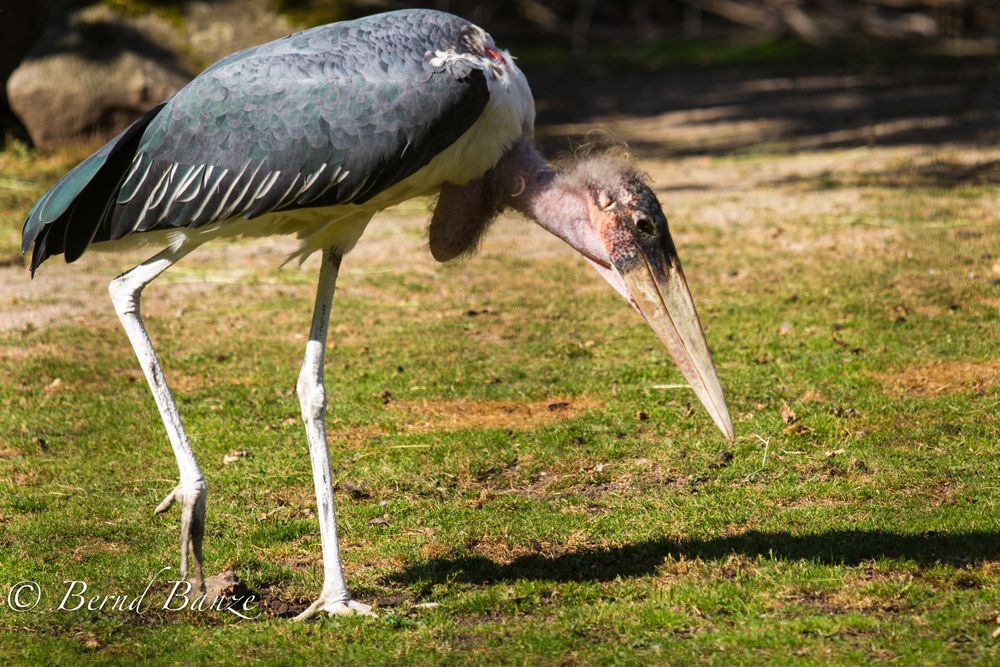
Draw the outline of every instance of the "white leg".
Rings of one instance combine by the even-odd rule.
[[[351,600],[344,581],[337,534],[335,501],[333,492],[328,448],[325,430],[326,398],[324,383],[324,360],[329,319],[341,257],[336,251],[325,250],[323,256],[309,339],[297,385],[297,390],[308,441],[317,499],[324,567],[324,583],[320,597],[294,620],[305,620],[321,612],[332,614],[371,614],[371,607]]]
[[[204,592],[202,547],[205,525],[207,485],[185,433],[179,414],[140,315],[140,299],[143,288],[190,251],[168,249],[114,279],[108,287],[116,311],[135,352],[157,405],[179,468],[180,483],[160,504],[154,511],[158,514],[164,512],[177,500],[182,507],[180,546],[181,554],[180,577],[187,579],[189,550],[194,560],[197,586]]]

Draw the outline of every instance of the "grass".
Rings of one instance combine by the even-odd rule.
[[[265,599],[257,622],[221,613],[163,611],[169,572],[159,576],[146,612],[54,610],[71,579],[87,582],[93,594],[138,594],[163,566],[176,566],[177,513],[154,518],[151,512],[177,476],[153,403],[109,307],[101,288],[81,279],[115,275],[122,261],[89,254],[79,266],[44,265],[30,293],[17,250],[19,225],[30,202],[86,150],[45,157],[11,146],[0,157],[0,236],[5,310],[58,308],[58,316],[0,331],[0,599],[20,580],[38,581],[45,593],[37,611],[17,613],[0,603],[0,651],[8,662],[213,662],[229,657],[261,663],[468,664],[999,664],[996,631],[1000,602],[998,289],[995,165],[981,155],[960,185],[933,179],[959,157],[950,149],[881,161],[873,148],[862,170],[815,168],[764,147],[753,159],[708,158],[722,180],[761,174],[750,192],[670,194],[674,231],[736,421],[737,443],[726,444],[690,392],[653,388],[681,381],[649,330],[568,252],[515,221],[503,219],[477,258],[435,267],[422,249],[420,205],[388,216],[346,261],[332,324],[328,369],[330,441],[347,575],[355,597],[378,605],[379,618],[325,619],[298,626],[281,617],[304,607],[321,586],[321,564],[307,452],[292,388],[309,318],[313,273],[273,272],[280,250],[254,255],[250,245],[205,249],[147,291],[145,315],[211,488],[205,558],[210,574],[231,568]],[[687,167],[653,164],[648,167],[661,183]],[[752,208],[752,216],[728,223],[729,204]],[[794,178],[774,178],[792,159]]]

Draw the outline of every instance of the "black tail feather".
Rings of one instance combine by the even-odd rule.
[[[94,154],[66,175],[35,204],[25,222],[22,241],[22,252],[33,246],[30,268],[32,276],[40,264],[53,255],[64,254],[66,262],[72,262],[80,257],[91,243],[110,239],[110,220],[118,191],[134,158],[145,129],[162,108],[161,104],[147,112]]]

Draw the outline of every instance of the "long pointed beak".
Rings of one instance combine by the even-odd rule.
[[[639,244],[638,252],[625,260],[613,263],[635,305],[663,343],[677,366],[711,416],[714,422],[730,442],[734,440],[734,431],[722,388],[678,256],[668,233],[661,243]]]

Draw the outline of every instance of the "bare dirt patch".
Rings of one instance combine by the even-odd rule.
[[[389,407],[404,414],[408,422],[406,429],[419,432],[441,430],[456,430],[468,428],[492,428],[527,429],[573,418],[589,410],[600,408],[604,403],[587,397],[555,398],[534,402],[457,400],[440,400],[434,399],[392,402]]]
[[[886,382],[889,392],[898,396],[936,396],[965,391],[981,392],[992,386],[1000,383],[1000,360],[982,361],[941,361],[908,367],[897,372],[877,375],[880,379]]]

